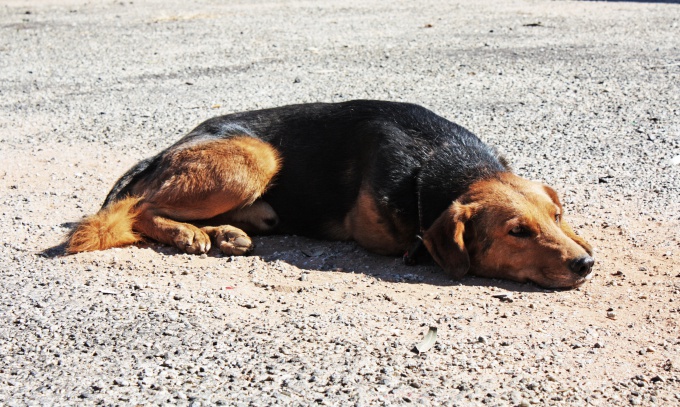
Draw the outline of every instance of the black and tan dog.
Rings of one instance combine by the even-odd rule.
[[[505,161],[470,132],[422,107],[410,104],[375,101],[353,101],[334,104],[305,104],[221,116],[206,121],[169,148],[131,168],[113,187],[99,213],[82,221],[70,236],[67,250],[72,253],[132,244],[144,237],[175,246],[188,253],[205,253],[214,245],[227,255],[244,255],[254,247],[247,233],[291,233],[332,240],[354,240],[370,251],[392,256],[406,251],[419,235],[435,261],[456,279],[470,272],[479,276],[534,282],[545,287],[576,287],[586,280],[592,269],[591,247],[565,223],[557,194],[547,186],[512,175]]]

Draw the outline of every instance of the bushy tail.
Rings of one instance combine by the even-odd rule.
[[[96,214],[86,218],[77,225],[68,240],[66,251],[71,254],[86,251],[92,251],[124,246],[136,243],[142,239],[138,234],[134,232],[133,227],[135,221],[140,214],[137,205],[142,198],[136,197],[128,197],[111,204],[102,209]]]

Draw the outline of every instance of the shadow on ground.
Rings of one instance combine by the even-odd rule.
[[[298,236],[282,235],[260,236],[254,238],[256,248],[253,254],[268,263],[284,262],[304,271],[321,271],[351,273],[359,273],[372,276],[386,282],[436,285],[441,286],[493,286],[504,290],[520,292],[546,292],[546,290],[532,284],[524,284],[503,280],[480,278],[470,275],[460,280],[452,279],[434,262],[427,252],[420,256],[417,265],[405,265],[401,257],[382,256],[369,252],[353,242],[322,241]],[[183,253],[174,247],[152,242],[138,244],[142,247],[147,247],[162,255],[175,255]],[[49,259],[68,255],[66,251],[66,242],[45,249],[38,254]],[[223,257],[219,250],[212,248],[208,256]]]

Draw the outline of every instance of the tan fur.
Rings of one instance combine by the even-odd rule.
[[[438,264],[455,278],[462,278],[468,271],[470,267],[470,259],[464,239],[466,224],[476,212],[479,207],[475,204],[471,204],[463,205],[455,201],[434,223],[423,236],[423,242],[429,252]]]
[[[233,211],[249,207],[254,204],[267,188],[273,176],[278,172],[280,165],[278,154],[272,146],[260,140],[249,137],[236,137],[225,140],[216,140],[201,144],[169,154],[160,166],[166,169],[148,185],[140,185],[134,190],[145,197],[136,227],[141,233],[163,243],[173,245],[188,253],[204,253],[210,250],[211,244],[209,233],[187,222],[205,220]],[[222,239],[214,243],[226,254],[245,253],[253,247],[245,232],[225,224],[242,234],[249,243],[235,246],[223,243]],[[218,235],[213,234],[213,241]]]
[[[272,207],[265,201],[258,199],[253,204],[240,208],[231,211],[217,216],[206,221],[207,224],[216,225],[220,225],[227,224],[232,225],[251,233],[265,233],[271,230],[279,221],[278,216]]]
[[[129,197],[112,204],[80,222],[69,238],[66,251],[72,253],[101,250],[133,244],[142,239],[133,229],[133,225],[139,214],[138,204],[141,198],[136,197]]]
[[[386,215],[381,213],[378,208],[373,195],[368,186],[364,186],[360,190],[359,194],[354,206],[346,216],[343,225],[342,232],[347,235],[347,238],[354,240],[362,246],[376,253],[387,255],[403,254],[410,242],[400,239],[400,236],[404,236],[404,233],[395,233],[389,229],[392,225],[398,228],[402,226],[396,223],[391,219],[385,219]]]
[[[235,137],[225,140],[217,140],[204,143],[169,154],[159,166],[166,169],[161,174],[145,184],[140,182],[133,190],[135,195],[143,196],[145,201],[149,203],[147,210],[153,210],[155,215],[163,215],[175,220],[195,220],[208,219],[223,213],[250,205],[265,192],[271,179],[279,171],[280,161],[278,154],[274,148],[261,140],[250,137]]]
[[[280,168],[280,159],[275,149],[261,140],[245,136],[206,142],[168,153],[159,165],[160,173],[132,187],[133,195],[137,197],[116,202],[81,223],[71,237],[67,251],[71,253],[101,249],[132,244],[140,240],[140,234],[166,244],[173,245],[189,253],[204,253],[211,249],[211,237],[225,254],[244,254],[253,248],[250,239],[242,230],[229,225],[200,228],[188,222],[206,220],[231,211],[236,219],[252,221],[264,217],[277,218],[275,213],[267,203],[254,204],[267,188],[271,180]],[[267,227],[256,223],[256,227]]]
[[[545,185],[524,179],[510,173],[505,173],[496,178],[479,181],[471,185],[468,191],[449,207],[425,234],[424,243],[437,262],[445,269],[460,277],[470,269],[477,275],[492,278],[504,278],[522,282],[531,281],[545,287],[574,287],[585,281],[584,277],[570,271],[569,265],[572,260],[593,253],[589,244],[575,234],[563,219],[562,208],[556,193]],[[508,233],[515,225],[531,230],[531,236],[526,238],[515,237]]]
[[[242,230],[230,225],[215,226],[207,226],[200,229],[208,234],[212,239],[217,247],[226,255],[244,255],[251,251],[254,247],[251,238]]]
[[[209,235],[196,226],[191,224],[177,221],[161,216],[155,214],[152,206],[147,203],[140,204],[140,213],[135,225],[135,229],[145,236],[162,243],[175,246],[184,251],[191,254],[203,253],[210,250],[211,244]]]

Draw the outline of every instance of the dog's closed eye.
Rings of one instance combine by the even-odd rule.
[[[510,229],[509,234],[514,237],[521,238],[528,238],[532,236],[532,232],[529,228],[519,225]]]

